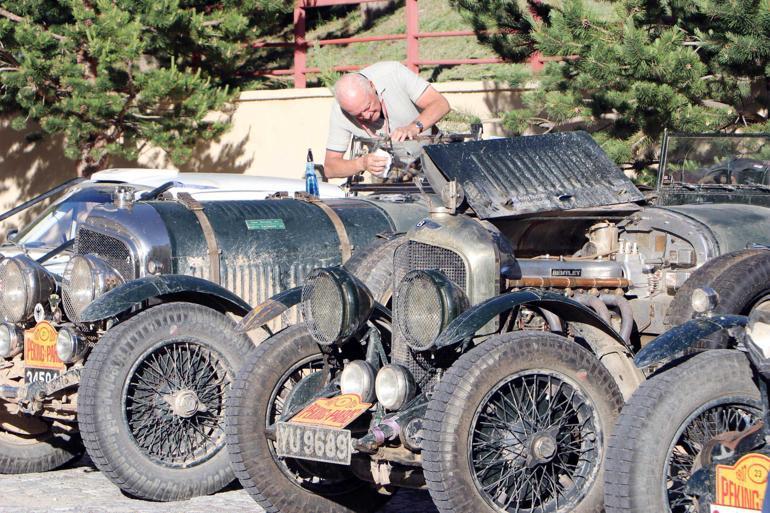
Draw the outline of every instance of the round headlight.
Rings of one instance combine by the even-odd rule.
[[[311,335],[318,344],[327,345],[343,341],[355,333],[370,316],[374,305],[372,295],[364,284],[344,269],[338,267],[314,270],[308,277],[303,288],[301,308],[306,325]]]
[[[701,314],[709,312],[715,309],[718,304],[719,299],[718,294],[714,289],[706,287],[704,288],[699,288],[694,290],[691,297],[691,306],[694,311]]]
[[[409,346],[414,350],[423,351],[431,348],[434,341],[449,323],[467,308],[468,301],[462,289],[447,279],[440,271],[431,270],[427,271],[412,271],[403,278],[397,290],[394,317]]]
[[[80,360],[85,356],[88,347],[84,340],[70,327],[66,326],[59,331],[56,342],[56,353],[60,360],[65,363],[73,363]]]
[[[375,380],[375,391],[377,400],[388,410],[397,410],[401,408],[410,400],[414,397],[416,387],[413,377],[407,369],[399,365],[393,364],[389,364],[380,369]]]
[[[71,321],[78,322],[81,314],[85,308],[99,296],[125,282],[120,274],[106,262],[97,256],[90,255],[77,255],[71,258],[64,270],[62,288],[64,309]]]
[[[360,398],[362,402],[371,403],[374,399],[374,389],[375,373],[373,368],[368,362],[361,360],[357,360],[349,363],[344,367],[340,377],[340,389],[343,394],[357,394]]]
[[[17,327],[12,324],[6,323],[2,323],[0,326],[0,358],[10,358],[20,353],[23,348],[23,332]]]
[[[49,296],[55,291],[56,285],[54,277],[39,264],[24,254],[5,259],[0,262],[0,313],[5,320],[12,323],[26,321],[32,316],[35,303],[46,302]]]

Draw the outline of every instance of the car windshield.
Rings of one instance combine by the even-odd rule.
[[[697,185],[722,187],[737,186],[770,186],[770,145],[766,144],[770,137],[762,135],[735,135],[725,136],[703,135],[671,135],[667,140],[661,184],[664,187],[674,185]]]
[[[74,237],[78,227],[85,219],[95,206],[111,201],[113,187],[88,187],[77,190],[61,200],[48,207],[41,215],[19,232],[15,242],[27,248],[55,248]]]

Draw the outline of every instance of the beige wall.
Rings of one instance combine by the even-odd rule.
[[[215,172],[226,172],[231,169],[235,172],[267,176],[303,177],[307,148],[312,149],[316,162],[322,162],[325,149],[329,113],[334,98],[329,88],[309,88],[262,91],[249,91],[242,93],[232,120],[233,126],[220,142],[201,149],[207,158],[197,159],[192,168],[183,165],[184,170],[205,171],[208,163]],[[486,134],[501,135],[500,113],[515,108],[521,92],[493,82],[449,82],[436,84],[436,88],[445,94],[453,109],[482,118]],[[150,167],[173,166],[158,151],[149,151],[140,158],[141,165]]]
[[[241,94],[232,120],[233,126],[217,143],[201,145],[189,162],[180,167],[183,171],[233,172],[267,176],[302,177],[307,149],[312,148],[316,161],[323,161],[329,112],[332,102],[332,92],[327,88],[308,88],[265,91],[248,91]],[[36,138],[33,132],[16,132],[9,127],[9,120],[0,120],[0,211],[4,211],[34,196],[75,175],[75,163],[64,157],[60,138]],[[520,91],[495,82],[449,82],[436,84],[436,88],[446,95],[453,109],[482,118],[486,134],[501,135],[500,114],[517,106],[520,99]],[[174,167],[162,151],[150,149],[142,153],[138,162],[139,167]],[[137,163],[113,161],[112,166],[133,166]],[[25,218],[19,217],[14,224],[23,224]]]

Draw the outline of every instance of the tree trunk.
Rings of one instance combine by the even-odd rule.
[[[87,145],[81,149],[80,157],[77,163],[77,176],[89,178],[94,172],[108,168],[109,162],[109,156],[107,153],[103,153],[100,157],[96,158],[92,152],[106,145],[107,141],[99,137],[96,141]]]

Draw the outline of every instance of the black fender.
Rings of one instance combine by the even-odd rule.
[[[180,300],[196,302],[196,298],[203,304],[213,308],[243,316],[249,312],[251,306],[235,294],[228,290],[205,279],[184,275],[166,274],[168,275],[150,276],[131,281],[113,289],[98,298],[85,309],[80,317],[80,321],[86,323],[94,322],[110,318],[125,312],[147,300],[155,298],[166,299],[174,298]]]
[[[718,331],[732,329],[738,327],[745,327],[748,321],[747,316],[733,315],[716,315],[709,317],[701,317],[693,319],[671,329],[657,337],[640,350],[634,358],[634,362],[638,368],[643,369],[652,365],[660,366],[684,355],[686,351],[702,339]]]
[[[298,286],[279,293],[253,308],[238,324],[236,328],[237,331],[244,333],[260,327],[281,314],[301,301],[302,286]]]
[[[566,321],[588,324],[604,332],[625,347],[630,349],[627,342],[623,339],[621,335],[589,308],[563,295],[551,292],[535,290],[523,290],[503,294],[492,298],[477,305],[464,312],[451,322],[437,338],[434,344],[436,348],[448,347],[462,342],[470,338],[480,329],[496,316],[512,308],[522,306],[536,307],[551,312]]]

